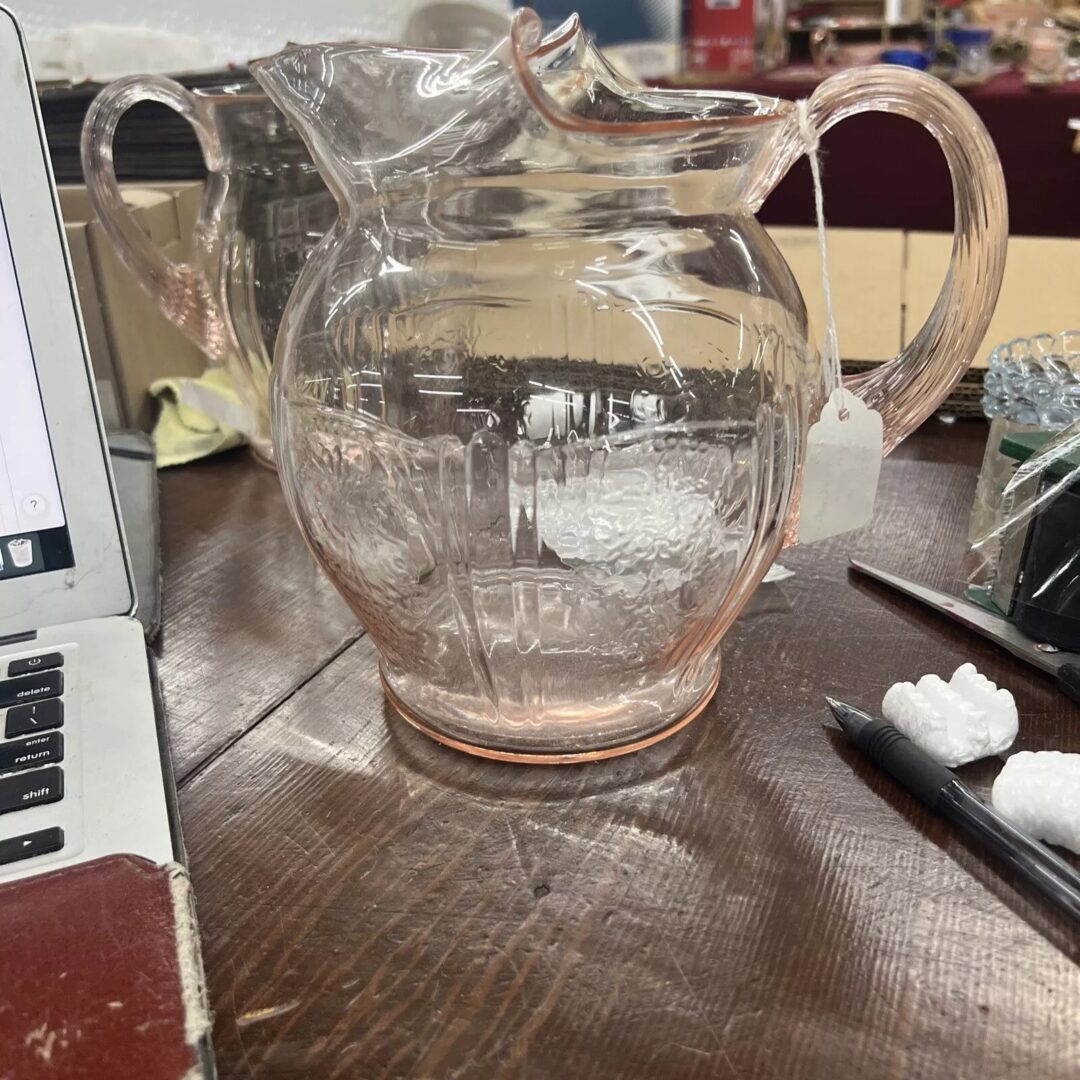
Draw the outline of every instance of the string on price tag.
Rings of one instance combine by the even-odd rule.
[[[872,516],[880,472],[883,440],[882,417],[842,384],[840,356],[829,273],[818,135],[810,119],[808,102],[804,100],[796,103],[799,129],[811,167],[827,324],[822,360],[824,389],[827,397],[820,416],[808,432],[801,489],[798,541],[811,542],[863,527]]]

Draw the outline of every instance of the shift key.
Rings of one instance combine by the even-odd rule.
[[[0,779],[0,814],[6,813],[60,800],[63,796],[63,770],[59,767],[54,766]]]
[[[63,692],[63,673],[59,670],[50,670],[10,679],[0,681],[0,708],[58,696]]]
[[[7,710],[4,732],[5,738],[12,738],[63,726],[64,716],[64,705],[61,699],[55,698],[39,702],[13,707]]]

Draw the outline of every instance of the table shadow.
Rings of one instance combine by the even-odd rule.
[[[448,747],[415,729],[397,712],[387,699],[382,704],[390,753],[400,767],[438,785],[478,800],[526,804],[563,802],[651,784],[681,769],[692,757],[706,727],[711,706],[683,730],[646,749],[618,757],[581,764],[554,765],[518,764],[490,760]]]

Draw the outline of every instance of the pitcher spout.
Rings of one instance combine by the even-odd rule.
[[[775,174],[764,162],[789,124],[791,104],[751,94],[649,89],[622,77],[584,35],[575,15],[546,37],[541,37],[539,18],[527,8],[515,15],[508,37],[486,52],[425,50],[356,43],[296,45],[251,65],[253,75],[302,135],[339,202],[351,192],[384,193],[399,181],[511,176],[521,178],[557,173],[601,176],[616,186],[643,177],[658,178],[699,169],[724,173],[714,186],[719,202],[712,210],[731,209],[749,184],[757,201],[764,198],[761,179]]]
[[[487,53],[405,49],[377,44],[332,44],[291,45],[278,54],[252,63],[251,71],[265,91],[299,131],[334,191],[358,185],[376,187],[388,174],[435,168],[450,164],[460,154],[463,141],[476,141],[499,119],[500,86],[512,77],[493,50]]]

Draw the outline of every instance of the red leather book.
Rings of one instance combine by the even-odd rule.
[[[77,1080],[184,1080],[213,1074],[208,1045],[210,1021],[203,988],[197,931],[187,873],[179,864],[160,866],[134,856],[117,855],[0,886],[0,1080]]]

